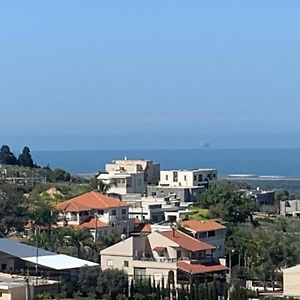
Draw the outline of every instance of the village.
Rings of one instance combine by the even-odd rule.
[[[54,204],[49,222],[42,218],[28,219],[23,229],[0,240],[0,252],[1,290],[0,299],[33,299],[40,295],[57,298],[61,297],[62,285],[82,273],[83,268],[86,275],[96,268],[104,272],[119,271],[126,275],[126,286],[121,293],[126,298],[134,298],[133,286],[147,283],[153,289],[162,288],[167,298],[183,298],[182,293],[195,294],[192,299],[245,299],[242,293],[246,291],[252,295],[252,299],[275,299],[289,296],[300,297],[299,275],[300,265],[288,261],[288,253],[281,259],[287,261],[281,267],[273,266],[274,272],[270,275],[241,274],[248,268],[257,271],[253,255],[241,249],[244,240],[250,240],[250,236],[247,232],[239,237],[237,229],[254,231],[264,217],[275,223],[284,220],[296,220],[300,212],[298,208],[300,200],[282,197],[276,206],[275,191],[241,185],[236,192],[231,189],[231,183],[219,179],[217,169],[169,170],[160,170],[160,164],[149,160],[131,160],[126,158],[122,160],[115,160],[105,165],[105,169],[93,178],[91,189],[80,194]],[[215,193],[210,200],[208,194],[214,192],[221,187],[224,199],[228,196],[233,208],[221,207],[219,212],[216,208],[223,200]],[[214,290],[214,295],[201,298],[198,286]],[[66,252],[60,248],[63,243],[76,245],[73,252]],[[199,199],[205,199],[203,203],[213,201],[210,205],[199,206]],[[49,243],[60,235],[62,239],[55,245]],[[233,281],[239,281],[240,291],[235,291]],[[60,194],[56,188],[50,188],[52,194]],[[256,251],[257,261],[261,258],[260,253]],[[81,292],[81,296],[88,296],[88,292]],[[90,249],[94,251],[92,256],[87,254]],[[84,238],[89,242],[84,244]]]

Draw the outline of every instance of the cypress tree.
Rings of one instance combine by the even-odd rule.
[[[14,154],[10,151],[10,147],[6,145],[3,145],[0,150],[0,163],[10,165],[17,165],[18,163],[18,161]]]
[[[34,168],[33,167],[35,166],[31,156],[29,147],[25,146],[23,149],[22,153],[19,156],[18,161],[19,165],[26,167]]]

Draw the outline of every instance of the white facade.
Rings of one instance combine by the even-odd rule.
[[[139,194],[145,193],[146,189],[146,185],[144,176],[143,172],[132,173],[128,173],[125,171],[111,171],[108,173],[103,173],[98,176],[98,179],[102,181],[106,184],[110,184],[109,193],[113,193],[123,195],[134,193],[141,193]]]
[[[105,223],[109,224],[126,220],[129,218],[128,215],[128,209],[127,205],[122,207],[117,207],[107,208],[100,210],[94,210],[75,212],[59,212],[59,216],[64,218],[67,221],[68,225],[79,225],[82,223],[90,217],[94,217],[96,215],[98,220]]]
[[[199,169],[197,170],[178,170],[160,171],[160,180],[159,185],[162,186],[175,186],[188,187],[199,186],[203,185],[208,182],[213,180],[217,180],[217,173],[216,169]]]
[[[77,212],[66,212],[60,211],[58,217],[59,221],[56,223],[60,226],[72,226],[80,228],[87,228],[95,240],[95,234],[97,229],[97,237],[111,237],[120,238],[121,234],[126,234],[127,236],[133,231],[134,225],[134,220],[129,217],[129,207],[127,206],[120,207],[106,208],[102,210],[93,210]],[[89,221],[92,218],[98,221],[94,221],[92,227]]]
[[[132,218],[137,219],[142,221],[147,220],[155,223],[163,221],[169,221],[176,222],[180,221],[180,216],[184,214],[185,215],[191,213],[186,206],[182,207],[180,205],[180,201],[169,197],[164,198],[150,197],[139,197],[141,198],[131,200],[127,197],[126,202],[130,205],[129,210],[129,216]]]

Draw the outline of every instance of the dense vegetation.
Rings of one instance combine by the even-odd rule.
[[[280,286],[282,282],[282,269],[300,263],[300,219],[288,219],[280,217],[274,218],[267,215],[258,217],[255,213],[255,204],[252,199],[244,196],[240,191],[241,183],[221,182],[212,186],[202,195],[194,208],[192,218],[199,219],[213,218],[225,223],[228,228],[228,235],[226,243],[227,251],[227,258],[232,268],[231,277],[231,299],[248,299],[250,293],[241,286],[245,279],[252,279],[258,281],[263,286]],[[55,205],[59,202],[89,190],[97,188],[104,192],[108,188],[94,178],[90,181],[74,177],[64,170],[37,166],[32,159],[29,148],[25,146],[18,158],[11,152],[8,146],[1,146],[0,154],[0,236],[16,235],[23,231],[23,226],[29,219],[49,227],[48,232],[39,234],[31,238],[29,242],[42,248],[98,262],[100,250],[115,242],[109,239],[100,239],[95,243],[88,230],[75,230],[71,228],[55,229],[51,226],[56,222],[56,216],[52,212]],[[150,282],[140,281],[130,285],[132,290],[128,291],[128,282],[123,272],[114,270],[102,271],[98,269],[83,269],[78,278],[71,279],[65,283],[64,296],[75,296],[105,299],[127,299],[124,295],[130,293],[132,299],[157,299],[168,298],[174,291],[171,287],[164,289],[158,286],[152,286]],[[176,291],[180,299],[216,299],[217,294],[221,295],[219,289],[213,284],[201,286],[192,286],[189,292],[184,287]],[[276,194],[276,200],[277,210],[279,201],[295,198],[295,195],[285,190],[278,190]],[[45,181],[31,185],[26,184],[28,178],[45,178]],[[13,178],[25,178],[16,185]]]
[[[214,282],[198,285],[192,284],[190,291],[185,284],[176,288],[170,278],[162,279],[161,285],[158,282],[154,283],[154,278],[149,277],[141,279],[128,279],[127,275],[122,271],[111,269],[113,270],[104,270],[104,271],[97,267],[93,268],[87,267],[83,267],[78,276],[72,277],[65,281],[61,296],[62,298],[71,297],[89,299],[95,299],[120,300],[124,299],[141,300],[151,299],[155,300],[168,299],[176,299],[177,294],[179,300],[187,299],[196,300],[217,300],[219,295],[226,297],[227,293],[227,283],[222,283]]]
[[[239,186],[228,182],[222,182],[208,189],[200,198],[198,206],[208,209],[209,216],[226,222],[228,229],[227,241],[226,244],[229,262],[232,267],[232,280],[236,282],[241,282],[246,279],[258,280],[265,288],[269,282],[273,287],[282,283],[282,268],[289,267],[300,263],[300,252],[299,248],[300,240],[300,220],[296,219],[289,219],[281,217],[273,218],[266,217],[255,218],[255,206],[251,199],[244,196],[239,190]],[[287,192],[283,191],[277,194],[278,199],[283,200],[290,196]]]

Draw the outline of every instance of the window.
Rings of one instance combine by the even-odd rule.
[[[141,186],[142,184],[142,180],[140,179],[139,178],[137,182],[138,186]]]
[[[115,216],[116,214],[116,210],[112,210],[112,215]]]
[[[126,209],[122,209],[122,214],[126,214],[127,212],[127,210]]]
[[[197,236],[198,234],[198,239],[205,238],[207,237],[207,232],[198,232]]]
[[[146,268],[134,268],[134,276],[137,277],[145,277],[146,275]]]
[[[180,259],[181,257],[181,250],[177,250],[177,259]]]
[[[98,214],[101,215],[105,214],[104,213],[104,210],[98,210]]]
[[[208,237],[212,237],[216,236],[216,232],[214,231],[209,231],[208,233]]]
[[[109,259],[107,261],[107,267],[112,268],[113,268],[113,260]]]
[[[165,175],[165,178],[167,182],[168,180],[168,175]]]
[[[198,174],[198,181],[201,182],[203,181],[203,177],[201,173],[199,176]]]
[[[129,261],[124,261],[124,267],[129,267]]]
[[[173,182],[178,182],[178,173],[179,172],[175,171],[173,173]]]
[[[187,176],[185,174],[184,176],[184,181],[188,180],[187,179]]]
[[[197,176],[195,175],[193,177],[195,182],[197,180]]]

